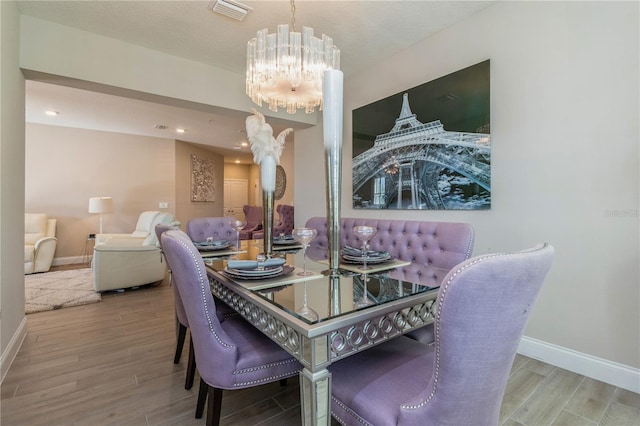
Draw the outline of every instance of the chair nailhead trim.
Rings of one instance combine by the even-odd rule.
[[[353,418],[363,425],[368,426],[373,426],[373,425],[365,420],[355,412],[348,407],[344,404],[338,399],[333,396],[330,398],[338,405],[353,416]],[[343,420],[335,417],[342,425],[346,425],[346,422]],[[334,414],[332,411],[332,415]]]
[[[441,285],[442,293],[438,300],[438,308],[435,320],[435,350],[436,356],[435,363],[436,363],[432,388],[428,397],[418,404],[408,405],[402,404],[401,409],[416,409],[425,405],[433,399],[437,391],[437,385],[439,377],[440,357],[440,321],[441,313],[444,307],[444,301],[448,288],[451,283],[457,276],[460,273],[471,266],[489,259],[513,254],[493,254],[481,257],[464,264],[452,273],[444,286]]]
[[[178,238],[177,237],[177,241],[188,251],[192,258],[196,266],[198,273],[201,295],[204,306],[208,324],[210,330],[212,334],[221,345],[228,348],[235,348],[235,345],[231,345],[223,341],[214,330],[210,314],[210,310],[207,304],[207,300],[205,296],[205,287],[209,291],[208,279],[206,287],[203,284],[203,272],[198,261],[200,259],[202,259],[199,253],[197,255],[192,251],[190,246],[185,243],[182,239]]]
[[[245,387],[258,384],[275,381],[277,379],[287,378],[299,374],[300,369],[289,373],[283,373],[278,375],[274,375],[263,379],[244,382],[234,383],[233,387]]]

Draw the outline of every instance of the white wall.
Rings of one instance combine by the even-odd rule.
[[[2,354],[0,361],[0,381],[3,379],[26,334],[26,321],[24,311],[24,253],[22,248],[24,241],[24,96],[24,79],[18,67],[19,57],[19,18],[15,1],[0,1],[0,89],[0,341]]]
[[[225,70],[106,37],[29,16],[23,15],[20,19],[20,33],[22,40],[20,47],[20,66],[26,70],[61,76],[114,87],[128,89],[142,93],[195,102],[199,104],[225,108],[247,113],[255,106],[245,94],[245,77]],[[316,124],[317,114],[297,114],[293,117],[282,110],[278,112],[264,111],[266,117],[276,117],[304,123]]]
[[[98,196],[111,196],[114,201],[114,212],[103,215],[103,233],[131,233],[134,229],[141,211],[162,210],[177,215],[175,179],[176,175],[175,140],[117,133],[29,123],[26,125],[25,194],[24,206],[28,213],[46,213],[57,219],[57,245],[54,263],[59,264],[87,262],[93,246],[87,243],[88,233],[99,233],[99,215],[88,214],[88,198]],[[168,202],[168,209],[159,209],[159,202]]]
[[[501,2],[395,56],[381,60],[379,65],[344,81],[345,96],[342,216],[376,217],[470,222],[476,230],[475,254],[523,249],[539,241],[547,241],[557,248],[554,264],[525,333],[532,342],[564,353],[557,356],[569,358],[573,351],[590,359],[582,374],[590,375],[593,366],[619,367],[634,378],[636,393],[639,387],[638,370],[640,366],[639,267],[639,31],[637,2]],[[491,62],[492,202],[491,211],[375,211],[351,209],[351,110],[490,58]],[[296,139],[307,141],[296,149],[296,223],[301,226],[308,217],[325,214],[324,181],[309,180],[307,176],[324,176],[324,165],[317,160],[323,154],[321,126],[296,132]]]

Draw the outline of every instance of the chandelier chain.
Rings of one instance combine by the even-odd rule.
[[[292,15],[291,19],[291,23],[292,31],[296,32],[295,31],[295,5],[294,0],[292,0],[290,1],[291,9],[291,15]]]

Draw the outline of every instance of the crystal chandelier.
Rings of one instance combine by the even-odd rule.
[[[294,114],[298,108],[304,108],[305,113],[312,113],[317,105],[322,110],[322,80],[325,69],[340,69],[340,50],[334,46],[332,38],[323,34],[321,39],[314,36],[314,29],[304,26],[301,33],[295,31],[295,3],[291,0],[291,33],[287,24],[278,25],[276,34],[268,34],[268,28],[258,31],[257,36],[247,43],[246,93],[257,105],[262,106],[263,101],[267,103],[270,111],[277,111],[278,107],[285,108],[289,114]]]

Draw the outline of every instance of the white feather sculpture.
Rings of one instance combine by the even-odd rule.
[[[273,156],[278,164],[284,146],[286,136],[294,130],[291,127],[284,130],[274,139],[272,127],[266,121],[264,115],[252,108],[253,115],[246,118],[246,128],[248,139],[251,144],[251,149],[254,156],[254,163],[261,164],[264,158],[269,155]]]
[[[294,129],[290,128],[283,130],[275,139],[273,136],[273,129],[266,121],[264,115],[252,109],[253,115],[246,118],[246,128],[248,139],[251,144],[251,149],[254,156],[254,163],[260,165],[261,179],[261,185],[264,192],[274,192],[276,184],[276,168],[283,150],[286,137]]]

